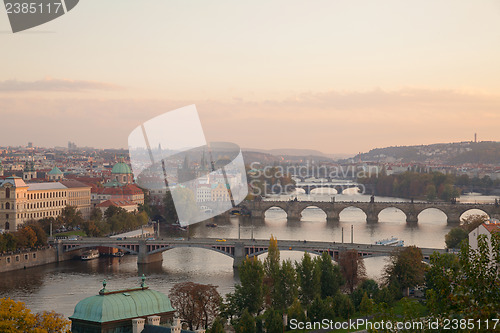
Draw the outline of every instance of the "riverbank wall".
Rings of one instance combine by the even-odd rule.
[[[72,259],[75,254],[71,253],[60,255],[58,257],[58,251],[56,247],[47,247],[47,248],[32,250],[20,250],[20,251],[4,253],[0,254],[0,272],[4,272],[25,269],[66,260]]]

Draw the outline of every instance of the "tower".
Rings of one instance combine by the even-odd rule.
[[[35,169],[35,165],[33,161],[26,161],[25,166],[23,172],[23,180],[27,181],[37,178],[37,173]]]

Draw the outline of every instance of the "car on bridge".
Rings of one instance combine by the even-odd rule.
[[[216,242],[226,242],[226,239],[217,239]]]

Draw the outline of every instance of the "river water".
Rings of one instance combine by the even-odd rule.
[[[121,258],[101,258],[89,261],[69,261],[18,271],[3,273],[0,280],[0,297],[9,297],[15,300],[25,302],[32,311],[54,310],[68,317],[73,313],[74,306],[85,297],[96,295],[102,287],[102,280],[107,279],[107,289],[129,288],[139,284],[139,276],[145,274],[147,278],[146,282],[151,288],[167,294],[175,283],[186,281],[217,285],[219,292],[223,295],[233,290],[237,279],[232,268],[232,259],[220,253],[194,248],[177,248],[163,253],[163,263],[148,265],[139,269],[137,265],[135,256],[125,256]],[[342,242],[342,229],[344,242],[351,242],[351,226],[353,242],[361,243],[373,243],[378,240],[394,236],[404,240],[405,244],[423,247],[445,248],[444,235],[452,228],[447,225],[444,213],[435,209],[428,209],[421,213],[417,224],[406,224],[404,212],[389,207],[380,213],[378,223],[366,224],[365,215],[360,209],[348,208],[341,213],[339,222],[335,223],[327,222],[325,213],[318,208],[311,207],[304,210],[300,221],[288,222],[284,211],[277,208],[270,209],[266,214],[265,220],[259,222],[245,218],[234,217],[224,220],[217,220],[218,227],[214,228],[207,227],[202,223],[190,227],[189,234],[194,237],[238,238],[238,230],[242,238],[250,238],[252,234],[256,239],[269,239],[272,234],[279,239],[329,241]],[[379,280],[387,257],[365,258],[368,277]],[[307,195],[298,193],[298,200],[330,201],[332,195],[323,193]],[[335,195],[337,201],[368,201],[370,196],[358,194],[351,195]],[[493,202],[495,197],[475,196],[461,197],[462,202]],[[282,259],[300,260],[303,254],[299,252],[285,251],[281,253]],[[186,232],[172,231],[163,228],[162,237],[173,237],[186,236]],[[376,197],[376,201],[402,201],[402,199]],[[277,196],[269,199],[276,200],[289,200],[290,196]],[[465,214],[476,214],[482,212],[471,210]]]

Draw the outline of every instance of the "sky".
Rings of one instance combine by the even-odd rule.
[[[5,9],[0,8],[0,146],[33,144],[37,146],[65,146],[69,140],[79,145],[106,148],[127,147],[127,138],[132,130],[153,117],[195,103],[208,141],[230,141],[247,148],[291,148],[314,149],[329,153],[355,154],[378,147],[472,140],[475,132],[480,140],[500,141],[500,7],[499,1],[429,0],[392,0],[238,1],[152,0],[148,1],[116,0],[82,0],[73,10],[55,20],[29,30],[12,34]]]

